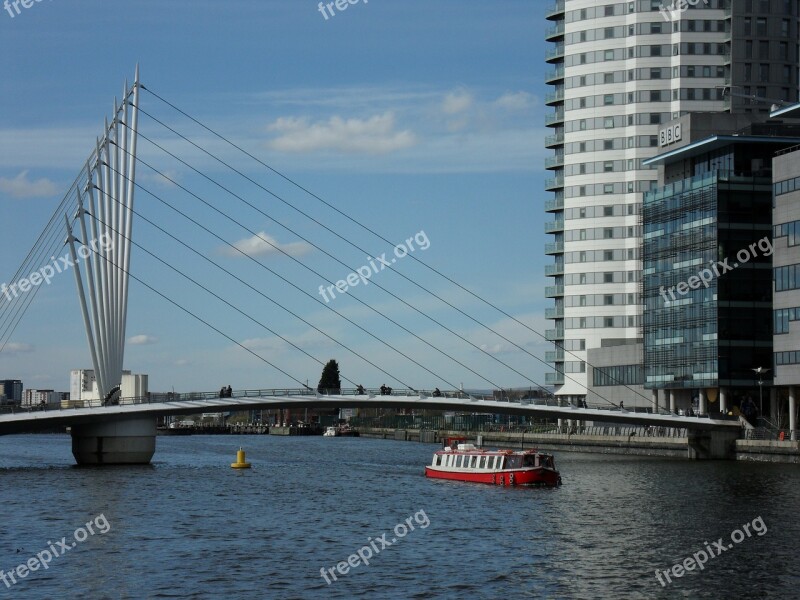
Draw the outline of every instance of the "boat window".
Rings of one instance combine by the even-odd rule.
[[[486,461],[487,457],[485,456],[481,456],[479,461],[478,466],[480,469],[484,469],[486,466]]]
[[[498,457],[495,455],[496,456],[489,457],[490,468],[493,469],[497,468],[497,461]]]
[[[536,463],[536,455],[528,455],[524,456],[523,466],[528,467],[533,467],[538,466]]]
[[[522,457],[518,455],[511,455],[506,456],[505,469],[511,469],[520,468],[522,465]]]
[[[464,455],[460,455],[458,461],[458,467],[461,468],[463,467],[464,457]]]
[[[435,455],[434,466],[439,466],[441,465],[442,457],[441,455]]]
[[[470,462],[469,467],[471,468],[475,468],[477,465],[478,456],[471,456],[470,458]]]

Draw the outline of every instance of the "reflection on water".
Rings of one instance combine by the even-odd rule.
[[[168,598],[547,598],[798,597],[797,510],[800,505],[800,471],[797,466],[718,462],[690,462],[587,454],[555,453],[564,484],[558,489],[515,489],[427,479],[422,475],[435,447],[414,443],[351,438],[314,438],[197,436],[159,438],[154,464],[147,467],[78,468],[72,465],[69,436],[0,436],[0,500],[4,509],[0,540],[0,567],[7,572],[101,513],[112,527],[107,534],[92,537],[10,588],[0,587],[7,597]],[[319,570],[334,566],[421,510],[430,521],[350,572],[328,585]],[[655,576],[721,538],[728,543],[732,532],[761,516],[767,533],[750,536],[705,564],[662,587]],[[241,443],[254,469],[240,472],[229,467]]]

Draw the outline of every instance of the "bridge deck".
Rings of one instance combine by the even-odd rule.
[[[319,408],[325,409],[344,408],[410,408],[465,412],[520,415],[537,418],[558,418],[600,422],[610,422],[628,425],[647,425],[704,430],[742,427],[738,419],[682,416],[671,414],[656,414],[615,409],[579,408],[572,406],[557,406],[551,399],[549,405],[545,400],[527,401],[508,401],[488,400],[461,394],[449,394],[445,397],[435,397],[427,394],[379,395],[310,395],[307,390],[278,390],[257,395],[244,392],[229,398],[205,396],[200,398],[167,400],[123,399],[118,405],[64,408],[47,410],[37,410],[0,415],[0,435],[112,420],[128,417],[161,416],[230,411]]]

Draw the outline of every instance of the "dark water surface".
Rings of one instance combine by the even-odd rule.
[[[0,582],[0,598],[426,598],[800,598],[799,556],[800,467],[796,466],[660,460],[587,454],[555,453],[565,485],[558,489],[514,489],[425,479],[422,472],[435,447],[416,443],[364,439],[201,436],[161,438],[151,467],[74,468],[68,435],[0,436],[0,568],[7,573],[63,538],[73,543],[76,529],[91,521],[96,532],[50,562],[9,587]],[[720,538],[730,549],[663,587],[654,576],[713,544]],[[319,569],[334,568],[369,543],[380,551],[327,585]],[[254,469],[236,472],[229,467],[242,443]],[[751,535],[735,533],[738,544],[732,544],[731,533],[748,523]],[[392,545],[381,549],[383,533]]]

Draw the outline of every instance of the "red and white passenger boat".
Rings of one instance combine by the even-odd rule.
[[[560,475],[555,468],[553,456],[533,450],[524,451],[498,450],[489,451],[478,448],[472,444],[462,443],[451,443],[448,439],[448,446],[434,453],[432,463],[426,467],[425,473],[427,477],[508,486],[530,485],[553,486],[561,485]]]

